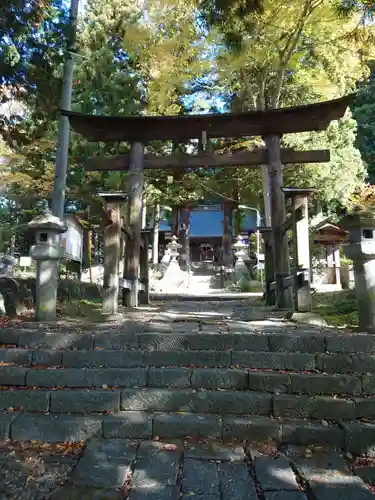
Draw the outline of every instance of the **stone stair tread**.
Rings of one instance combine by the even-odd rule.
[[[316,371],[323,373],[348,375],[359,374],[375,374],[375,355],[362,353],[339,353],[279,352],[248,350],[143,350],[138,349],[126,350],[97,350],[93,349],[77,350],[70,350],[2,348],[0,352],[0,374],[15,367],[30,368],[56,367],[75,368],[132,368],[153,366],[158,367],[168,366],[173,367],[181,366],[246,368],[256,370],[267,370],[297,372]]]
[[[134,412],[123,411],[113,415],[81,416],[65,414],[61,415],[5,412],[0,413],[0,427],[3,439],[50,442],[70,442],[86,440],[91,438],[122,439],[146,439],[157,438],[174,439],[192,437],[212,438],[228,440],[246,440],[258,442],[267,441],[300,445],[319,445],[324,444],[339,448],[355,454],[366,454],[372,457],[375,455],[375,420],[367,422],[347,422],[340,424],[322,423],[318,421],[301,419],[276,419],[266,416],[232,415],[221,416],[209,414],[176,413]]]
[[[375,418],[375,398],[344,397],[317,395],[274,394],[265,392],[246,390],[219,390],[183,388],[105,388],[70,388],[49,390],[48,389],[25,388],[0,390],[0,409],[4,410],[8,409],[43,413],[66,413],[77,414],[116,413],[121,410],[129,411],[184,412],[215,414],[224,414],[272,416],[276,418],[301,418],[332,421],[336,422]]]
[[[279,352],[332,353],[354,353],[375,354],[375,340],[372,334],[313,330],[309,329],[298,329],[294,326],[285,324],[264,326],[243,322],[235,322],[229,323],[228,330],[223,332],[220,325],[201,324],[201,331],[190,331],[187,323],[177,326],[167,322],[163,328],[151,324],[148,331],[137,328],[128,331],[98,330],[93,333],[70,330],[46,331],[30,328],[11,330],[4,327],[0,333],[0,345],[16,348],[41,349],[74,349],[81,350],[97,348],[120,350],[141,348],[166,350],[197,349],[207,350],[218,349],[246,350]]]

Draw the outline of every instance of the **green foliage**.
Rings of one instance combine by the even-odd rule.
[[[326,131],[289,135],[284,137],[284,142],[287,147],[294,147],[298,149],[331,149],[331,159],[329,163],[296,165],[287,170],[285,174],[286,185],[317,188],[316,199],[321,201],[325,212],[329,213],[347,205],[353,192],[363,185],[366,173],[365,166],[362,161],[360,153],[355,147],[355,143],[357,124],[348,112],[342,120],[331,123]]]
[[[313,306],[315,312],[319,314],[330,324],[334,326],[358,326],[359,322],[355,290],[348,290],[332,293],[327,293],[315,294],[313,298],[314,303]]]
[[[357,120],[358,126],[357,146],[359,149],[363,158],[367,165],[369,179],[371,183],[375,183],[375,66],[373,62],[371,65],[371,74],[367,81],[359,87],[358,95],[353,107],[353,117]]]

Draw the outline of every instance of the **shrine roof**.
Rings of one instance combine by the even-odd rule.
[[[115,142],[120,141],[141,142],[146,143],[153,140],[178,140],[182,141],[194,138],[200,138],[204,130],[209,137],[229,137],[262,136],[274,134],[279,135],[290,133],[325,130],[331,121],[341,118],[349,105],[354,98],[355,94],[351,94],[338,99],[312,104],[294,107],[239,113],[207,114],[201,115],[154,116],[111,116],[87,114],[64,110],[60,110],[63,116],[67,116],[74,131],[92,141]]]

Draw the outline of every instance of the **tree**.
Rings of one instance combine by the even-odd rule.
[[[360,86],[356,100],[353,106],[353,115],[358,124],[358,133],[356,143],[367,166],[369,181],[375,184],[375,71],[375,67],[373,63],[370,65],[371,73],[367,81]]]
[[[222,91],[222,96],[229,108],[237,111],[260,110],[282,106],[291,106],[334,98],[352,91],[356,88],[357,81],[363,77],[367,69],[361,56],[365,48],[359,39],[353,39],[348,36],[358,24],[359,14],[351,13],[344,18],[338,14],[333,3],[326,0],[298,0],[290,3],[264,0],[263,10],[250,13],[243,22],[237,19],[237,38],[227,31],[228,24],[211,27],[221,44],[218,50],[217,63],[218,75],[217,84]],[[355,122],[348,117],[341,123],[332,125],[327,132],[319,135],[300,134],[285,139],[284,143],[303,149],[310,147],[330,147],[332,151],[332,160],[329,165],[315,165],[297,168],[298,175],[293,178],[294,185],[306,185],[313,176],[315,182],[320,188],[320,195],[329,208],[336,204],[331,202],[332,196],[337,200],[348,198],[340,196],[346,193],[346,189],[354,189],[364,178],[364,167],[358,152],[354,147],[355,135]],[[249,177],[248,190],[256,190],[259,197],[260,175],[254,171]],[[251,149],[262,142],[258,138],[254,138],[241,145]],[[349,173],[347,182],[340,182],[343,168]]]

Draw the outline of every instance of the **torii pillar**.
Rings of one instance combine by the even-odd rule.
[[[289,258],[288,235],[281,229],[286,219],[286,212],[284,196],[282,191],[283,183],[283,166],[281,162],[281,158],[280,135],[267,135],[264,139],[267,149],[267,166],[270,183],[271,197],[271,213],[272,243],[276,289],[276,299],[277,307],[289,309],[293,307],[293,297],[290,289],[284,287],[284,280],[289,274]]]

